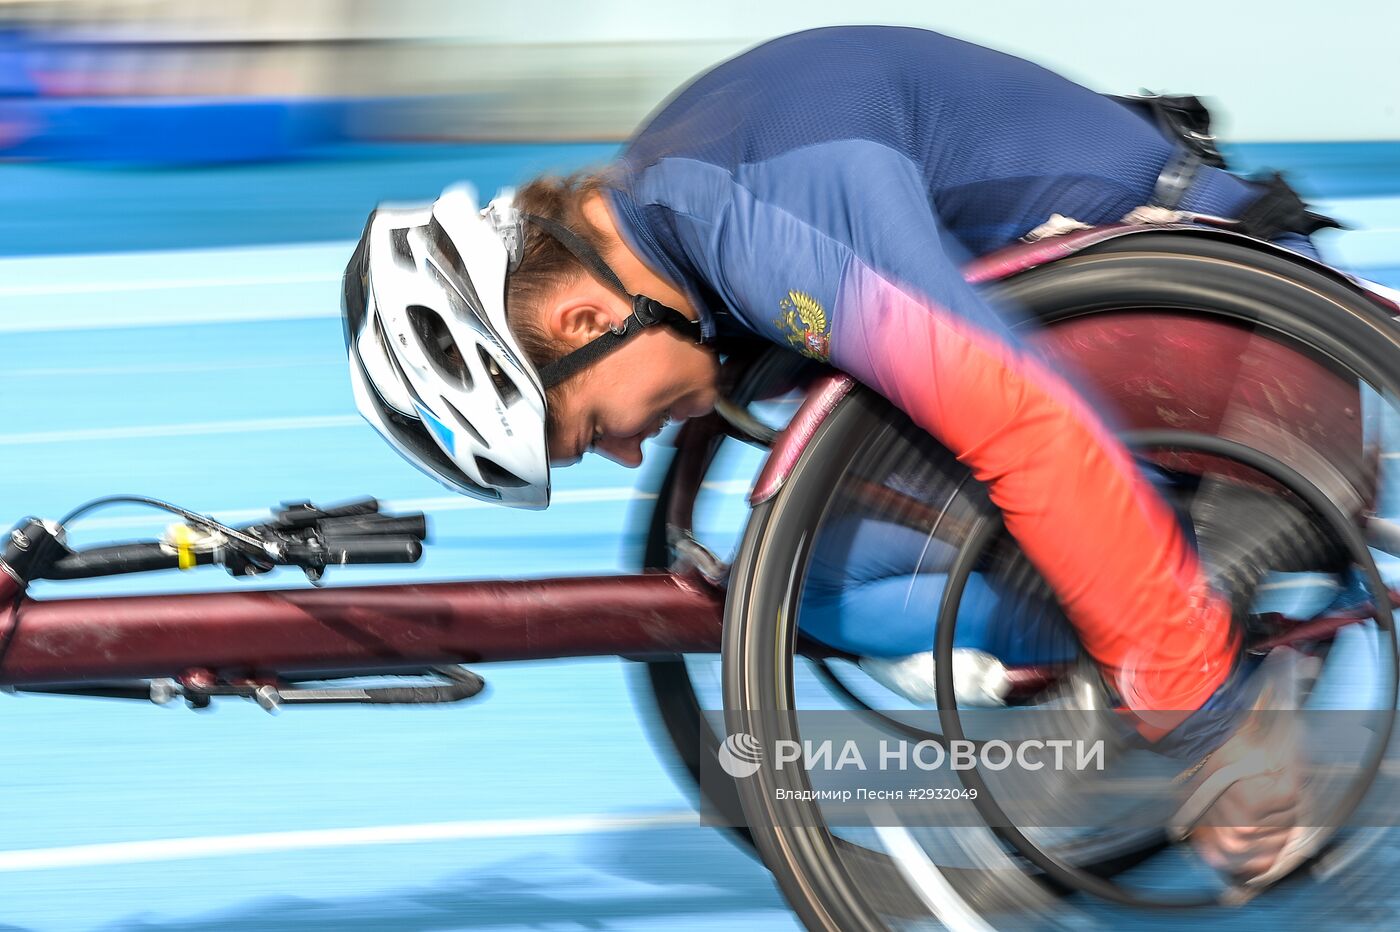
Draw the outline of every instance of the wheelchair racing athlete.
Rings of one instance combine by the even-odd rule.
[[[480,209],[467,189],[451,189],[431,206],[380,209],[372,215],[346,275],[346,329],[356,401],[367,418],[409,461],[460,492],[504,504],[542,509],[550,499],[549,465],[570,465],[590,449],[629,467],[641,463],[641,444],[669,421],[707,414],[716,400],[716,346],[729,336],[756,334],[843,370],[882,394],[954,453],[986,487],[1012,535],[1052,589],[1077,639],[1141,734],[1166,753],[1205,763],[1249,757],[1249,736],[1232,729],[1249,700],[1239,661],[1241,642],[1226,593],[1213,592],[1201,561],[1170,508],[1103,423],[1062,377],[1013,338],[1005,321],[959,275],[960,261],[1015,243],[1056,213],[1090,225],[1114,222],[1144,205],[1240,219],[1245,231],[1310,254],[1308,234],[1323,224],[1283,186],[1247,183],[1163,129],[1155,110],[1099,95],[1028,62],[923,30],[843,26],[773,40],[718,66],[677,93],[637,134],[616,163],[595,174],[536,180]],[[1264,762],[1216,804],[1243,828],[1199,828],[1192,840],[1213,865],[1247,877],[1269,869],[1292,839],[1297,785]],[[928,627],[885,630],[874,620],[808,632],[854,654],[890,657],[930,650]]]

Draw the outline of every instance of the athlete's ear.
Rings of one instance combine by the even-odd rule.
[[[580,346],[608,332],[615,322],[615,312],[599,299],[597,294],[566,294],[547,309],[543,323],[550,336],[571,346]]]

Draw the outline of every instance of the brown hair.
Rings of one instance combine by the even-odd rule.
[[[557,290],[586,272],[580,262],[552,236],[527,221],[524,226],[524,244],[521,263],[508,279],[506,297],[507,319],[512,331],[531,363],[539,368],[565,355],[569,347],[551,338],[539,322],[539,311],[541,303]],[[566,176],[544,176],[533,180],[517,190],[513,203],[522,213],[545,217],[566,226],[599,251],[603,248],[602,235],[583,215],[582,204],[587,197],[608,187],[606,176],[599,172],[581,172]],[[560,386],[546,392],[552,428]]]

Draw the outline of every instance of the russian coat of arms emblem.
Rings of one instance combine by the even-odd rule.
[[[774,322],[793,348],[804,355],[822,361],[829,361],[830,341],[829,326],[824,309],[812,296],[799,291],[789,291],[788,296],[780,304],[781,315]]]

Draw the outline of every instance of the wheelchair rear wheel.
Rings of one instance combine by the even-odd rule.
[[[1360,528],[1400,509],[1400,477],[1382,451],[1400,439],[1400,326],[1347,283],[1283,257],[1222,240],[1144,234],[1108,244],[1000,283],[992,296],[1020,308],[1042,326],[1029,338],[1072,373],[1123,430],[1169,430],[1225,439],[1288,465]],[[777,495],[753,509],[729,581],[723,662],[725,731],[755,736],[760,746],[803,738],[797,712],[826,707],[802,683],[798,629],[828,592],[837,556],[853,554],[849,520],[871,516],[924,536],[914,576],[946,576],[954,553],[967,542],[991,506],[955,460],[882,399],[857,389],[822,424]],[[795,910],[812,929],[916,928],[926,921],[980,928],[1042,924],[1063,886],[988,828],[889,825],[835,826],[819,802],[791,802],[812,789],[802,768],[779,769],[766,759],[753,775],[734,780],[748,830]],[[1246,490],[1286,527],[1316,537],[1309,546],[1276,549],[1276,564],[1255,569],[1307,574],[1322,587],[1354,573],[1355,563],[1295,496],[1216,453],[1158,447],[1150,463],[1180,483],[1191,515],[1218,514],[1222,497]],[[1111,876],[1166,848],[1161,831],[1074,833],[1041,839],[1041,849],[1090,876]],[[1397,676],[1395,631],[1382,611],[1372,627],[1369,705],[1386,722],[1394,714]],[[1034,576],[1016,564],[1014,548],[1003,548],[1001,572],[1037,596]],[[1226,546],[1252,535],[1207,526]],[[925,613],[931,637],[936,604],[910,607]],[[1354,907],[1340,894],[1331,909]],[[1184,896],[1180,905],[1217,901]],[[1263,896],[1249,911],[1269,908]],[[1379,605],[1389,593],[1370,592]]]

